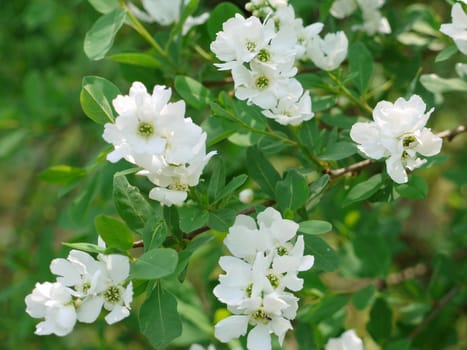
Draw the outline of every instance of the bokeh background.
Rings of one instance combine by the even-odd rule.
[[[149,345],[139,332],[136,315],[110,328],[101,320],[91,325],[80,324],[72,335],[65,338],[36,336],[32,333],[37,322],[25,313],[24,297],[31,292],[35,283],[53,279],[48,268],[53,257],[64,257],[69,250],[60,243],[66,241],[95,240],[94,218],[97,214],[115,212],[108,200],[112,189],[112,173],[125,166],[102,164],[97,168],[89,166],[106,147],[101,138],[101,128],[84,116],[79,101],[82,77],[86,75],[98,75],[112,81],[126,92],[132,80],[142,80],[149,86],[159,82],[160,74],[110,61],[91,62],[82,50],[84,35],[99,15],[86,0],[13,0],[2,2],[0,16],[0,313],[0,349],[148,349]],[[418,171],[430,183],[429,197],[419,201],[401,200],[395,205],[384,205],[367,212],[364,206],[353,206],[343,209],[335,204],[343,194],[337,190],[326,195],[316,215],[333,223],[334,231],[325,237],[329,243],[340,250],[341,266],[338,272],[321,276],[319,282],[337,289],[347,289],[356,281],[346,278],[352,276],[373,279],[419,265],[418,280],[411,279],[385,287],[393,292],[394,304],[401,304],[397,310],[405,315],[399,327],[413,328],[428,314],[433,300],[438,300],[456,285],[465,290],[466,272],[466,209],[467,187],[465,182],[467,171],[466,134],[447,143],[442,150],[447,159],[436,167]],[[453,59],[436,65],[433,60],[440,48],[426,49],[433,42],[428,29],[449,20],[449,5],[444,1],[425,1],[421,11],[402,12],[408,1],[387,1],[386,7],[390,22],[412,34],[403,38],[410,43],[392,69],[395,74],[416,76],[419,66],[423,73],[435,72],[444,77],[454,76]],[[417,337],[415,344],[417,349],[467,349],[467,323],[465,293],[458,293]],[[209,325],[213,308],[210,290],[216,283],[212,273],[220,252],[214,247],[207,247],[194,257],[197,268],[189,271],[190,292],[197,295],[196,302],[208,311],[202,321]],[[432,130],[441,131],[466,122],[465,93],[443,94],[444,103],[440,105],[440,97],[424,91],[424,96],[433,104],[443,106],[434,112],[431,121]],[[86,176],[62,183],[49,183],[40,174],[49,167],[63,164],[88,169]],[[147,48],[146,44],[125,27],[118,35],[114,50]],[[347,310],[346,322],[364,333],[364,320]],[[208,330],[197,337],[195,329],[188,339],[209,342]],[[342,238],[357,238],[356,249],[349,251]],[[297,13],[311,22],[315,13],[302,12]],[[307,10],[309,5],[306,1],[295,1],[300,9]],[[412,29],[416,20],[429,26]],[[219,1],[203,2],[205,7],[212,7]]]

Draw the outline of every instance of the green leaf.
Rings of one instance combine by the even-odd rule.
[[[232,179],[227,185],[222,188],[217,197],[217,199],[214,203],[214,204],[225,198],[229,197],[231,195],[241,186],[245,183],[248,177],[247,175],[243,174],[242,174],[232,178]]]
[[[99,124],[103,124],[107,122],[114,122],[114,113],[110,102],[120,93],[119,89],[112,83],[103,78],[95,76],[87,76],[83,78],[82,85],[82,89],[80,95],[80,101],[82,109],[87,116]]]
[[[427,75],[422,75],[420,78],[420,83],[428,90],[433,93],[441,93],[456,91],[467,92],[467,82],[461,79],[457,78],[446,79],[442,78],[435,74],[429,74]]]
[[[340,160],[349,157],[357,152],[357,148],[354,142],[341,141],[341,142],[332,143],[331,145],[326,148],[325,152],[319,155],[319,159],[326,160]]]
[[[99,12],[103,14],[105,14],[114,10],[120,8],[120,6],[118,0],[88,0],[91,5]]]
[[[338,311],[342,310],[348,302],[349,297],[344,295],[333,295],[324,298],[317,304],[312,306],[310,310],[307,311],[305,315],[301,316],[300,319],[305,321],[310,322],[317,324],[321,321],[327,320],[333,316]]]
[[[92,60],[99,60],[105,57],[105,56],[112,46],[115,36],[125,21],[126,15],[126,9],[118,8],[100,17],[86,34],[84,41],[84,51],[88,58]]]
[[[208,118],[203,121],[202,126],[203,130],[207,133],[206,147],[208,148],[226,139],[238,131],[238,125],[228,120],[221,118],[211,117],[213,118]]]
[[[233,210],[228,208],[224,208],[213,212],[209,212],[208,226],[213,229],[222,232],[227,232],[229,228],[233,225],[237,213]]]
[[[359,310],[363,310],[371,304],[372,300],[375,295],[377,291],[376,287],[374,285],[370,285],[366,287],[361,289],[352,296],[352,301],[355,307]]]
[[[318,205],[324,193],[324,189],[325,189],[328,183],[330,178],[329,175],[325,174],[326,175],[323,175],[316,181],[309,186],[309,196],[307,200],[306,207],[308,211],[315,207],[317,205]]]
[[[313,235],[304,235],[305,249],[305,254],[309,255],[313,255],[315,259],[313,269],[329,272],[335,271],[338,267],[338,255],[325,241],[318,237]]]
[[[95,226],[98,233],[102,238],[108,247],[118,248],[123,250],[127,250],[131,248],[133,244],[133,235],[132,233],[125,224],[111,217],[103,215],[100,215],[95,218]]]
[[[388,343],[384,348],[384,350],[410,350],[411,348],[411,341],[408,339],[400,339],[402,340],[398,340]]]
[[[184,271],[188,264],[191,256],[196,250],[213,239],[215,237],[211,234],[200,234],[193,239],[184,250],[179,253],[179,262],[175,274],[177,276]]]
[[[140,257],[131,266],[130,278],[133,279],[146,280],[157,279],[171,275],[175,271],[178,261],[178,255],[175,250],[168,248],[156,248],[146,252]]]
[[[230,18],[235,16],[236,13],[242,13],[241,9],[229,2],[222,2],[214,8],[211,12],[210,16],[207,22],[207,27],[209,36],[211,40],[215,40],[217,32],[222,31],[223,23]]]
[[[395,190],[403,197],[413,199],[422,199],[426,197],[428,193],[428,185],[425,179],[422,177],[412,174],[409,178],[407,183],[401,184],[396,185]]]
[[[296,75],[296,78],[302,85],[304,89],[317,88],[324,88],[327,86],[326,85],[323,81],[323,80],[319,75],[311,73],[304,73]]]
[[[61,244],[69,248],[87,252],[90,253],[98,254],[100,253],[104,254],[109,250],[106,248],[100,247],[94,244],[90,243],[83,242],[73,243],[69,243],[65,242]]]
[[[150,68],[160,68],[161,64],[158,60],[151,55],[133,52],[129,53],[122,53],[111,55],[106,57],[106,59],[117,62],[132,65]]]
[[[456,45],[450,45],[444,49],[436,56],[435,61],[436,63],[444,61],[448,59],[456,53],[458,52]]]
[[[188,104],[196,109],[202,109],[209,105],[212,98],[210,90],[205,87],[199,82],[187,76],[175,76],[175,88],[177,92]]]
[[[138,188],[130,184],[125,176],[116,173],[113,180],[113,197],[115,206],[119,214],[131,229],[135,230],[143,228],[150,218],[155,215],[155,211],[143,196]]]
[[[320,120],[330,126],[335,127],[346,129],[350,129],[358,120],[358,118],[353,116],[346,115],[340,114],[325,114],[320,117]]]
[[[377,342],[381,344],[385,340],[389,338],[391,334],[392,324],[392,315],[391,310],[383,298],[378,298],[375,302],[370,312],[370,319],[367,325],[367,329],[370,334]]]
[[[209,214],[207,210],[203,208],[196,206],[184,206],[178,208],[179,216],[179,220],[180,220],[179,224],[182,231],[187,233],[192,231],[205,225],[208,221]]]
[[[332,224],[326,221],[316,220],[310,220],[308,221],[304,221],[299,223],[299,227],[298,231],[305,234],[310,235],[317,235],[329,232],[332,228]]]
[[[353,81],[358,90],[362,93],[366,91],[373,72],[373,58],[370,52],[362,42],[357,42],[350,46],[348,53],[348,59],[349,63],[350,73],[356,73],[355,78],[353,78]]]
[[[328,109],[334,106],[335,106],[337,100],[336,96],[314,96],[316,97],[312,97],[312,111],[316,113],[316,112],[320,112],[324,110]]]
[[[275,186],[277,182],[281,180],[281,178],[279,174],[269,162],[258,148],[252,147],[247,149],[247,162],[246,166],[248,171],[249,176],[256,181],[264,192],[271,197],[275,199]]]
[[[139,322],[140,330],[154,348],[161,349],[167,346],[174,339],[181,335],[182,331],[182,324],[180,316],[177,309],[177,301],[175,297],[161,286],[160,282],[141,306],[139,314]]]
[[[357,202],[361,201],[370,197],[380,189],[383,185],[383,178],[381,174],[376,174],[367,180],[360,183],[354,186],[347,194],[342,204],[344,207]]]
[[[39,178],[49,183],[60,184],[64,184],[62,185],[68,184],[78,179],[87,175],[86,169],[73,167],[66,165],[57,165],[48,168],[39,174]]]
[[[146,224],[142,231],[143,238],[144,244],[144,251],[149,251],[155,248],[159,248],[165,240],[168,234],[167,226],[164,220],[160,218],[152,217]]]
[[[208,183],[208,188],[207,192],[210,203],[215,202],[219,194],[225,186],[225,167],[220,157],[215,159],[211,160],[211,164],[214,168]]]
[[[294,169],[287,172],[284,180],[276,182],[275,190],[277,201],[279,206],[282,211],[289,209],[293,211],[298,209],[304,205],[308,197],[308,186],[306,181],[304,177],[298,171]]]
[[[180,235],[180,237],[182,232],[181,232],[180,228],[179,221],[178,207],[174,206],[163,206],[163,216],[168,228],[169,232],[172,234]]]

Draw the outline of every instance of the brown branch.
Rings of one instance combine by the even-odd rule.
[[[206,225],[187,233],[184,233],[183,236],[184,239],[191,240],[196,237],[196,236],[209,230],[211,230],[209,226]],[[256,211],[256,207],[254,206],[250,207],[238,212],[237,215],[247,215],[252,213]],[[142,240],[138,240],[133,243],[133,248],[139,248],[144,247],[144,243]],[[262,203],[260,204],[267,207],[274,205],[277,202],[274,200],[269,200]]]
[[[455,286],[449,291],[439,300],[433,303],[433,307],[431,311],[421,324],[420,324],[409,334],[408,338],[412,340],[413,339],[428,326],[428,325],[440,312],[445,305],[459,292],[460,288],[459,286]]]
[[[331,178],[335,178],[339,177],[348,173],[354,173],[359,171],[366,167],[375,161],[367,159],[351,165],[347,167],[335,169],[326,169],[322,172],[331,176]],[[458,135],[463,133],[467,131],[466,127],[465,125],[461,125],[453,129],[445,130],[436,134],[438,137],[446,139],[447,141],[451,141]]]

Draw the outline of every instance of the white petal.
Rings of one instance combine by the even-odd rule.
[[[95,321],[99,315],[101,311],[104,302],[104,298],[101,296],[89,296],[83,300],[83,301],[79,306],[77,310],[77,317],[80,322],[87,323],[91,323]]]
[[[250,350],[271,350],[271,338],[269,332],[269,328],[261,324],[259,324],[251,330],[248,335],[247,340],[247,348]]]
[[[425,156],[432,156],[437,154],[440,152],[442,145],[442,139],[431,132],[431,130],[427,128],[424,128],[421,133],[419,138],[420,144],[415,147],[415,150],[419,153]]]
[[[234,315],[226,318],[222,320],[215,325],[215,337],[222,342],[227,342],[231,340],[231,339],[235,339],[241,336],[246,334],[247,328],[248,326],[249,316]]]
[[[405,183],[408,181],[408,177],[401,160],[400,158],[401,157],[393,156],[386,160],[386,166],[388,174],[392,179],[395,182],[400,184]]]
[[[120,321],[125,318],[129,316],[130,312],[129,312],[128,308],[125,307],[120,305],[115,305],[111,312],[105,317],[105,321],[110,325]]]

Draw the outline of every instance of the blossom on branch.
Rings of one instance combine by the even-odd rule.
[[[132,282],[126,283],[130,268],[128,257],[116,254],[107,255],[99,254],[97,260],[87,253],[81,251],[71,250],[67,259],[55,259],[51,262],[50,269],[57,277],[57,281],[53,283],[47,282],[41,284],[37,283],[32,293],[25,297],[27,314],[35,318],[45,318],[36,327],[36,334],[41,335],[55,334],[59,336],[65,336],[72,331],[76,322],[91,323],[95,321],[103,308],[110,312],[106,315],[105,319],[108,324],[113,324],[129,316],[130,305],[132,301],[133,291]]]
[[[185,101],[180,101],[173,103],[169,102],[171,95],[171,89],[164,86],[156,85],[150,95],[142,83],[134,82],[131,87],[129,95],[119,95],[112,103],[119,114],[113,123],[105,123],[103,138],[114,146],[114,150],[106,156],[110,162],[116,162],[122,158],[143,169],[137,173],[145,176],[157,186],[150,192],[149,197],[167,206],[183,204],[188,195],[189,187],[196,186],[206,164],[215,152],[206,153],[206,133],[189,118],[185,118]]]
[[[219,284],[214,289],[215,296],[222,302],[226,304],[232,315],[218,322],[215,327],[215,335],[221,342],[227,342],[246,334],[250,325],[250,330],[247,337],[247,349],[271,349],[271,334],[276,334],[281,345],[287,331],[292,328],[291,320],[295,318],[298,308],[298,298],[290,291],[300,291],[303,287],[303,280],[297,277],[298,272],[308,270],[313,266],[314,260],[313,256],[304,255],[304,244],[302,236],[295,236],[299,225],[290,220],[283,219],[278,211],[272,208],[268,208],[257,215],[257,221],[245,215],[238,215],[224,242],[233,256],[224,256],[220,258],[219,263],[225,274],[219,276]]]
[[[417,153],[426,156],[433,156],[440,152],[442,144],[442,139],[434,134],[425,126],[434,108],[425,113],[426,105],[418,95],[414,95],[408,100],[399,97],[394,104],[386,101],[380,101],[376,106],[373,112],[373,122],[359,122],[353,125],[349,136],[358,144],[358,149],[370,158],[375,159],[386,158],[386,167],[389,175],[396,183],[405,183],[409,180],[405,169],[413,170],[424,164],[426,160],[417,157]]]

